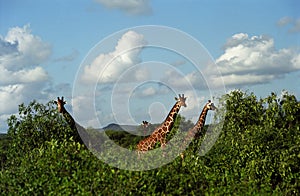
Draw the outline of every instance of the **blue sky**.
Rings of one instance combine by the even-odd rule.
[[[8,1],[0,0],[0,131],[5,133],[6,125],[5,120],[12,114],[17,113],[17,105],[23,102],[27,103],[34,99],[44,103],[63,95],[69,102],[67,109],[73,112],[77,120],[85,126],[104,126],[113,122],[124,124],[139,124],[143,119],[154,123],[161,122],[174,103],[174,96],[179,93],[185,93],[188,97],[187,101],[188,107],[180,110],[187,118],[195,121],[206,100],[237,88],[253,91],[257,96],[265,96],[273,92],[279,93],[284,89],[300,97],[300,89],[297,83],[300,78],[300,14],[299,10],[300,4],[298,0],[266,1],[242,1],[234,0],[222,1],[170,0],[162,1],[156,0],[126,1],[122,0],[52,1],[39,1],[35,0],[19,1],[14,0]],[[170,48],[179,46],[185,47],[185,33],[200,43],[199,64],[195,65],[188,59],[173,51],[147,45],[156,42],[172,39],[175,43],[168,42]],[[104,69],[103,61],[108,61],[111,56],[121,53],[131,47],[139,47],[122,55],[105,70],[102,78],[97,75],[99,70]],[[196,55],[191,51],[186,47],[187,55]],[[190,84],[190,88],[184,85],[185,81]],[[144,25],[152,25],[149,31],[148,26],[139,28]],[[199,86],[198,81],[205,83]],[[215,74],[217,68],[220,74]],[[208,81],[212,86],[206,86]],[[85,91],[94,94],[89,95]]]

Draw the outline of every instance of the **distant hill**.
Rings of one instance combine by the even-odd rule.
[[[138,129],[139,125],[121,125],[113,123],[110,124],[102,128],[96,130],[103,131],[110,130],[117,131],[121,131],[134,132]]]

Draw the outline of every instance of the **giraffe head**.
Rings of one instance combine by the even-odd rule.
[[[64,97],[61,98],[61,100],[58,96],[57,99],[58,100],[54,102],[57,104],[59,113],[62,113],[63,111],[64,106],[66,103],[66,101],[64,101]]]
[[[214,103],[211,102],[211,100],[208,100],[208,103],[204,106],[209,110],[217,110],[217,108],[215,107]]]
[[[187,106],[185,102],[187,97],[184,97],[184,94],[180,95],[179,93],[179,98],[175,97],[175,99],[180,106],[182,106],[186,107]]]
[[[142,125],[145,129],[146,128],[151,124],[147,121],[142,121]]]

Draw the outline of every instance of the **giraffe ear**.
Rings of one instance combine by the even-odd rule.
[[[55,104],[57,104],[57,101],[54,101]]]
[[[179,98],[175,97],[175,100],[178,101],[178,99]]]

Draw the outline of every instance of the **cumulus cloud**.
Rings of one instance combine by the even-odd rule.
[[[266,83],[276,78],[283,77],[288,73],[300,70],[299,53],[296,49],[288,48],[276,49],[273,38],[265,36],[254,36],[250,37],[248,34],[240,33],[232,36],[226,43],[223,48],[224,52],[220,57],[215,60],[221,73],[226,86],[232,86],[249,85],[261,83]],[[217,77],[213,77],[212,73],[211,78],[215,85],[221,85],[221,80]]]
[[[18,52],[18,44],[19,43],[15,42],[12,43],[5,40],[1,37],[0,38],[0,56],[2,56],[8,54],[13,54]]]
[[[107,8],[110,9],[118,9],[130,15],[144,15],[149,14],[153,11],[152,10],[149,4],[149,0],[125,0],[127,1],[121,0],[95,0],[96,2],[101,4]]]
[[[94,110],[93,104],[89,104],[93,102],[93,101],[92,97],[84,96],[75,96],[77,97],[73,97],[72,102],[73,107],[72,109],[74,113],[74,118],[77,118],[84,122],[91,120],[90,116],[87,114],[90,114],[91,115]],[[91,126],[93,125],[88,125]],[[71,101],[70,99],[69,101]]]
[[[17,112],[17,108],[20,103],[27,102],[34,99],[45,98],[44,89],[49,80],[48,74],[40,65],[47,61],[51,53],[51,46],[39,37],[31,33],[30,25],[26,25],[23,27],[14,27],[9,30],[6,36],[0,36],[0,107],[1,105],[0,117],[1,121],[10,115]],[[5,122],[0,122],[1,126],[0,129],[3,129]]]
[[[40,67],[35,67],[31,69],[25,70],[27,69],[24,69],[13,71],[8,70],[3,67],[0,66],[0,85],[6,85],[24,83],[41,82],[47,81],[48,79],[48,75],[44,69]]]
[[[7,116],[7,114],[11,113],[16,112],[16,108],[19,103],[21,103],[22,97],[18,95],[22,95],[23,87],[22,85],[8,85],[6,86],[0,86],[0,94],[1,116],[3,115]],[[11,98],[14,97],[14,99]]]
[[[93,61],[90,65],[86,65],[82,77],[82,81],[89,83],[94,83],[97,81],[104,83],[111,83],[116,81],[122,73],[132,66],[137,64],[141,62],[139,55],[143,47],[145,46],[146,42],[144,39],[143,35],[137,33],[133,31],[128,31],[120,38],[113,52],[98,55]]]
[[[48,43],[44,42],[41,38],[31,33],[30,25],[26,25],[23,27],[17,27],[11,28],[4,39],[1,36],[0,38],[3,47],[4,44],[6,50],[6,54],[2,54],[0,58],[1,62],[1,65],[7,68],[12,69],[18,69],[23,67],[37,65],[47,60],[50,55],[52,51],[51,47]],[[7,54],[7,48],[14,48]],[[4,49],[1,46],[1,50]]]

